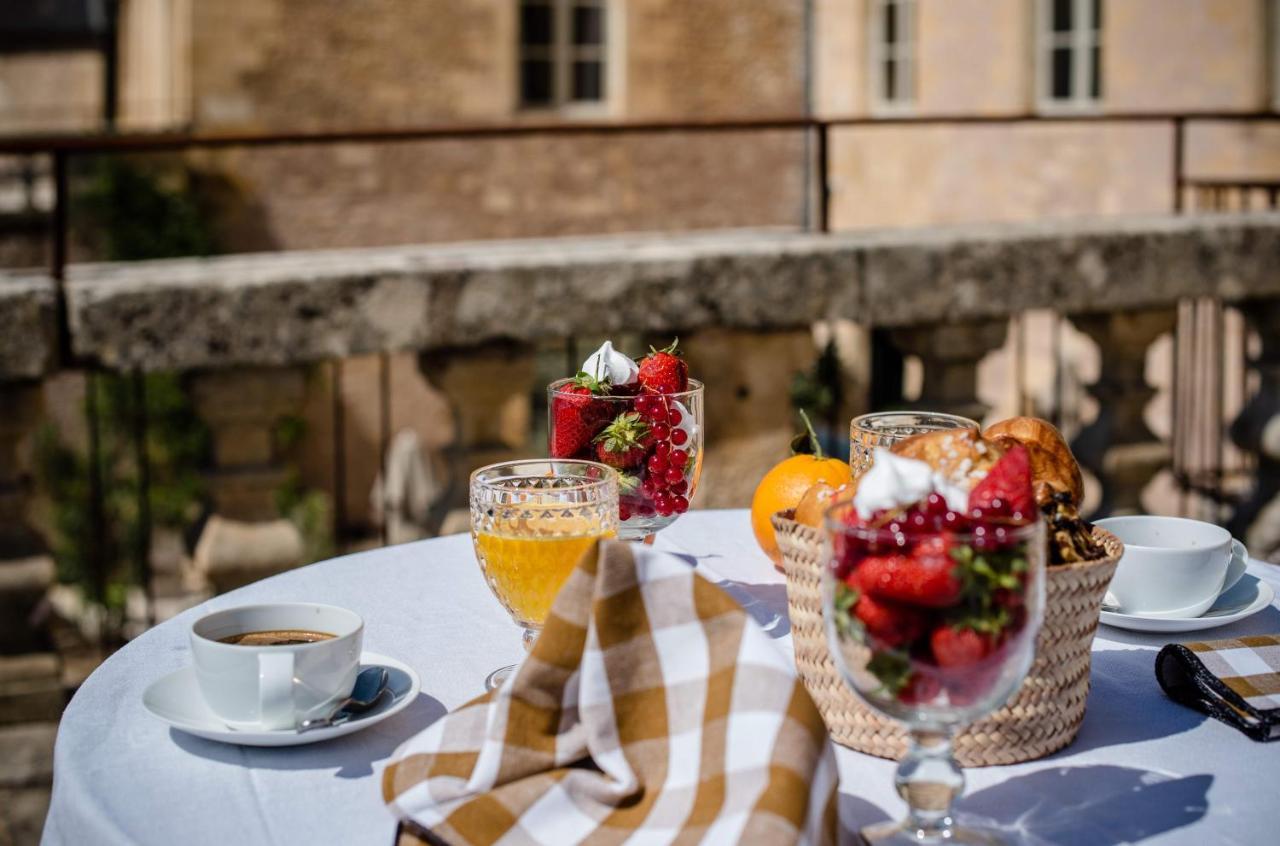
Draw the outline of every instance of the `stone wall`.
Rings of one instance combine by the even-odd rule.
[[[280,147],[210,152],[191,157],[198,168],[226,176],[219,227],[228,252],[320,248],[639,231],[662,231],[753,226],[799,226],[803,211],[802,136],[789,131],[700,133],[694,132],[470,140]]]
[[[1107,0],[1104,11],[1104,36],[1103,88],[1106,110],[1124,111],[1264,110],[1267,106],[1268,41],[1266,7],[1268,0]]]
[[[192,89],[194,122],[199,129],[304,129],[424,124],[451,120],[492,119],[510,114],[514,93],[515,4],[501,0],[365,0],[357,5],[329,0],[195,0],[192,12]]]
[[[1032,4],[1019,0],[918,0],[917,39],[918,83],[915,113],[993,115],[1026,113],[1030,107],[1034,68],[1028,40],[1032,25]]]
[[[925,226],[997,221],[1052,220],[1087,216],[1158,213],[1172,208],[1172,130],[1164,123],[1118,123],[1054,122],[964,125],[840,127],[832,130],[831,223],[835,229],[905,226]]]
[[[619,113],[633,119],[705,118],[719,116],[789,115],[803,113],[805,96],[803,72],[804,3],[788,0],[626,0],[626,99]]]
[[[96,130],[102,126],[102,55],[91,50],[53,52],[23,52],[0,54],[0,135],[43,132],[72,132]]]

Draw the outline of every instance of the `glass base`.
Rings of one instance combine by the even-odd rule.
[[[1006,842],[992,831],[958,826],[951,826],[942,831],[917,828],[908,821],[898,823],[883,823],[863,828],[860,833],[862,842],[871,846],[928,846],[932,844],[972,844],[976,846],[1000,846]]]
[[[485,689],[489,691],[497,689],[519,668],[520,664],[513,664],[496,669],[485,678]],[[526,626],[522,626],[522,644],[526,652],[530,652],[540,630]]]

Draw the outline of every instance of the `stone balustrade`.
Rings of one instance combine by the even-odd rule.
[[[1172,308],[1184,297],[1212,297],[1229,304],[1242,304],[1264,337],[1263,392],[1236,431],[1236,441],[1257,455],[1276,411],[1274,314],[1280,295],[1280,213],[1251,213],[1120,218],[821,235],[769,230],[417,246],[70,266],[67,272],[68,327],[74,356],[106,370],[193,370],[192,394],[215,433],[214,493],[228,499],[224,514],[264,520],[279,459],[269,438],[273,422],[302,404],[302,365],[374,352],[416,351],[425,378],[450,398],[461,433],[473,432],[479,450],[518,449],[490,430],[495,419],[527,419],[527,409],[513,407],[511,392],[492,391],[493,413],[472,407],[488,395],[467,388],[473,361],[498,373],[542,339],[610,334],[807,333],[814,322],[841,319],[886,330],[901,352],[918,355],[925,366],[920,404],[977,417],[984,411],[976,396],[977,363],[1005,340],[1007,318],[1033,308],[1060,312],[1103,349],[1104,372],[1089,389],[1103,410],[1075,442],[1083,463],[1104,480],[1104,507],[1133,511],[1143,484],[1168,462],[1169,451],[1141,421],[1150,394],[1142,366],[1151,343],[1172,326]],[[0,276],[0,386],[29,382],[56,368],[53,282],[40,276]],[[24,434],[14,425],[0,429],[0,440],[15,441]]]
[[[474,347],[499,340],[529,341],[582,334],[689,331],[712,327],[751,330],[795,329],[835,317],[883,327],[953,324],[1005,317],[1033,307],[1078,313],[1168,307],[1184,296],[1210,296],[1229,302],[1280,295],[1275,265],[1280,252],[1280,212],[1231,215],[1144,217],[820,235],[774,231],[561,239],[325,251],[73,266],[68,270],[69,317],[74,354],[111,369],[169,370],[293,364],[381,351]],[[29,280],[32,313],[41,291]]]

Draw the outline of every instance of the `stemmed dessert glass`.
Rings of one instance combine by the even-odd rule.
[[[699,482],[704,450],[704,384],[691,378],[687,391],[670,393],[630,393],[619,387],[609,394],[586,395],[572,391],[575,379],[560,379],[548,385],[549,430],[548,449],[552,459],[569,458],[599,461],[600,440],[604,428],[624,415],[635,415],[636,428],[643,434],[634,453],[612,459],[625,466],[617,466],[619,537],[626,540],[640,540],[670,525],[688,509]],[[559,430],[569,424],[582,427],[582,438]]]
[[[1044,603],[1045,534],[1041,520],[1020,525],[945,517],[944,508],[918,505],[884,525],[867,525],[857,518],[854,506],[845,502],[830,509],[825,519],[824,620],[830,649],[843,679],[870,708],[904,724],[910,736],[909,750],[896,769],[895,785],[909,807],[905,821],[864,828],[863,839],[875,844],[999,843],[992,833],[955,826],[950,805],[963,791],[963,772],[952,757],[952,739],[959,729],[998,708],[1017,688],[1032,664]],[[890,572],[906,557],[917,565],[917,572],[948,573],[956,580],[949,583],[945,576],[915,603],[884,598]]]
[[[874,449],[878,447],[889,448],[898,442],[918,434],[947,429],[981,429],[978,422],[961,416],[936,412],[889,411],[864,414],[852,419],[850,426],[850,453],[849,462],[855,478],[869,469],[872,463]]]
[[[609,466],[589,461],[540,459],[499,463],[477,469],[470,477],[470,505],[472,536],[477,558],[490,590],[522,630],[526,650],[532,645],[550,610],[553,600],[583,554],[598,540],[615,536],[618,531],[618,498],[617,475]],[[512,665],[495,670],[486,680],[487,689],[499,687],[516,668]]]

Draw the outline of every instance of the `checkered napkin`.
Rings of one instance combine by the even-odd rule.
[[[1280,635],[1263,635],[1194,643],[1165,645],[1156,658],[1156,675],[1162,687],[1170,698],[1231,725],[1258,741],[1280,740]]]
[[[383,795],[400,822],[398,844],[500,844],[783,843],[824,844],[835,842],[837,770],[824,725],[789,660],[738,604],[679,559],[639,545],[604,541],[584,556],[556,599],[549,618],[530,655],[502,688],[472,700],[405,743],[383,774]]]

